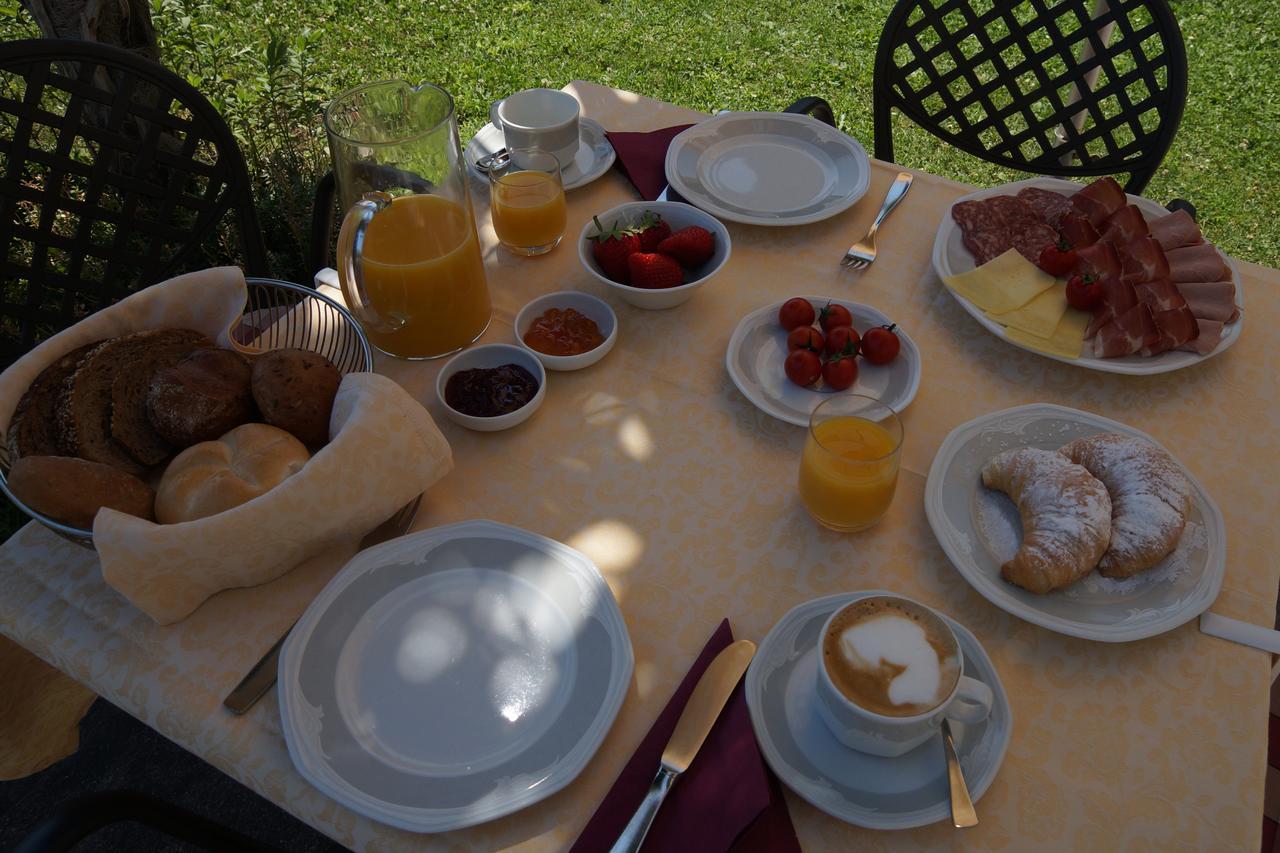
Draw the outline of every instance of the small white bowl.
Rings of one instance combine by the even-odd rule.
[[[578,250],[581,263],[590,274],[616,292],[628,303],[640,308],[655,310],[670,308],[684,303],[726,264],[731,252],[731,242],[728,230],[719,220],[694,206],[678,202],[640,202],[625,203],[596,216],[607,229],[619,220],[629,224],[637,222],[647,209],[659,214],[670,226],[673,232],[692,225],[700,226],[715,234],[715,251],[711,259],[699,269],[691,271],[692,280],[680,286],[662,289],[638,288],[616,282],[606,276],[595,261],[589,237],[598,233],[595,222],[588,220],[579,237]]]
[[[600,361],[613,347],[617,338],[618,323],[615,313],[606,302],[592,295],[577,291],[560,291],[538,297],[526,304],[515,317],[514,330],[517,344],[535,356],[548,370],[571,371],[581,369]],[[525,343],[524,336],[537,318],[551,308],[565,309],[572,308],[595,322],[604,338],[603,342],[591,350],[576,355],[560,356],[543,353]]]
[[[436,386],[438,398],[448,417],[460,426],[479,431],[499,431],[513,427],[527,420],[540,406],[545,395],[546,385],[546,373],[541,362],[528,351],[510,344],[485,344],[464,350],[446,363],[438,376]],[[468,415],[453,408],[446,402],[445,389],[449,379],[461,370],[500,367],[507,364],[516,364],[528,370],[540,385],[532,399],[519,409],[502,415],[487,417]]]

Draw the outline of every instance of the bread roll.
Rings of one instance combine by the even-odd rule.
[[[243,356],[231,350],[212,348],[193,351],[175,365],[157,371],[150,384],[146,399],[146,414],[152,426],[163,439],[175,447],[183,449],[199,442],[215,440],[231,430],[254,419],[254,405],[250,387],[252,368]]]
[[[30,508],[65,524],[84,529],[91,529],[98,509],[106,507],[146,519],[152,519],[154,495],[152,489],[136,477],[105,464],[72,457],[54,456],[25,456],[15,461],[6,479],[12,492]]]
[[[321,355],[303,349],[283,349],[270,352],[254,360],[252,388],[253,396],[266,422],[288,431],[309,446],[319,447],[329,440],[329,421],[334,399],[341,381],[341,374],[334,365]]]
[[[310,457],[307,449],[289,433],[265,424],[250,423],[237,427],[216,440],[193,445],[174,458],[165,471],[157,492],[155,504],[156,518],[162,523],[177,523],[207,517],[238,506],[265,493],[301,469]]]

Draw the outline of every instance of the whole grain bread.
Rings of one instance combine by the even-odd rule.
[[[252,375],[252,394],[265,421],[291,433],[309,447],[319,447],[329,440],[329,423],[335,397],[342,378],[340,371],[324,356],[302,349],[290,348],[271,351],[254,359]]]
[[[97,341],[78,348],[61,357],[45,368],[30,385],[20,400],[10,421],[7,445],[13,459],[31,455],[57,455],[60,451],[56,411],[64,382],[76,369],[87,353],[103,342]]]
[[[139,463],[146,466],[154,466],[166,460],[176,449],[154,429],[148,417],[146,405],[149,389],[158,373],[178,363],[195,350],[212,350],[215,342],[201,335],[199,342],[181,338],[158,342],[142,351],[133,365],[116,373],[111,387],[111,436]]]
[[[243,355],[227,349],[202,349],[190,353],[178,363],[157,372],[152,381],[146,400],[146,411],[151,425],[161,437],[175,448],[185,448],[197,443],[216,439],[232,429],[253,420],[256,412],[250,387],[252,368]]]
[[[146,519],[154,518],[154,491],[138,478],[110,466],[76,458],[38,455],[25,457],[14,462],[7,477],[7,484],[14,494],[30,508],[73,527],[91,529],[98,510],[107,507]]]
[[[109,465],[131,474],[142,475],[146,467],[138,462],[111,433],[112,386],[117,374],[138,369],[148,350],[180,341],[196,344],[207,339],[200,332],[181,329],[164,329],[139,332],[107,340],[90,351],[75,370],[64,382],[56,413],[62,456],[72,456]]]

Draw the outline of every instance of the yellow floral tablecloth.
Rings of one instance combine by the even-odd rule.
[[[523,427],[497,434],[468,433],[445,420],[432,391],[439,366],[382,361],[381,368],[432,409],[454,449],[456,469],[429,492],[416,521],[419,528],[479,517],[511,523],[569,543],[596,559],[620,603],[635,647],[635,677],[616,723],[588,768],[566,789],[533,807],[494,822],[430,840],[441,849],[561,849],[576,836],[718,621],[728,615],[737,636],[759,640],[790,607],[823,594],[881,586],[915,596],[961,620],[984,642],[1008,690],[1014,714],[1013,739],[1001,773],[979,805],[981,825],[960,835],[943,823],[907,832],[877,833],[842,824],[790,795],[793,818],[805,849],[1192,849],[1257,850],[1261,828],[1270,656],[1203,635],[1194,624],[1136,644],[1108,645],[1060,636],[1011,617],[974,593],[941,553],[925,520],[922,495],[931,456],[953,426],[992,410],[1035,401],[1058,402],[1124,421],[1152,434],[1184,462],[1218,501],[1229,528],[1226,579],[1214,611],[1270,627],[1280,574],[1275,482],[1280,482],[1280,403],[1272,370],[1280,320],[1280,273],[1241,262],[1247,328],[1236,347],[1199,367],[1153,377],[1102,375],[1025,353],[993,338],[959,308],[930,270],[930,247],[939,219],[966,187],[922,173],[880,236],[880,260],[864,274],[842,271],[836,261],[868,225],[898,167],[876,163],[870,191],[850,212],[811,227],[771,229],[730,224],[734,256],[721,274],[686,305],[664,312],[640,311],[615,300],[580,269],[573,240],[591,215],[635,196],[616,171],[570,195],[567,243],[543,258],[519,259],[496,248],[482,185],[472,184],[496,314],[485,341],[510,341],[513,316],[528,298],[568,287],[607,296],[620,315],[620,341],[603,363],[582,372],[550,374],[544,407]],[[269,585],[218,594],[182,623],[159,627],[104,584],[94,555],[29,524],[0,548],[0,630],[177,742],[347,846],[376,851],[420,849],[424,838],[376,824],[332,803],[296,774],[285,750],[274,692],[242,719],[225,712],[219,701],[349,556],[355,544],[303,565]],[[923,353],[923,382],[904,418],[906,435],[900,488],[888,516],[870,532],[843,537],[817,528],[799,504],[794,479],[805,432],[760,413],[735,390],[723,367],[724,348],[739,317],[763,305],[795,294],[826,294],[872,304],[907,328]],[[698,119],[700,114],[595,84],[573,83],[585,113],[612,130],[649,130]]]

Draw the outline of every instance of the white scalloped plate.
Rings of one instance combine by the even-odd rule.
[[[1052,355],[1028,348],[1005,336],[1003,326],[992,320],[978,307],[948,288],[949,292],[966,312],[991,333],[1012,345],[1041,356],[1103,372],[1136,375],[1150,375],[1173,371],[1197,364],[1224,352],[1238,340],[1242,330],[1244,301],[1239,273],[1232,258],[1219,250],[1232,275],[1236,291],[1236,305],[1242,309],[1239,318],[1224,327],[1222,339],[1213,351],[1202,356],[1192,352],[1173,350],[1152,357],[1130,356],[1115,358],[1086,357],[1073,359]],[[933,266],[939,277],[945,277],[975,269],[975,258],[963,245],[961,230],[947,210],[938,227],[932,254]],[[957,199],[955,203],[1004,195],[1013,195],[1025,187],[1032,186],[1070,195],[1082,188],[1081,184],[1050,177],[1037,177],[974,192]],[[1159,216],[1170,211],[1146,197],[1127,195],[1129,203],[1136,205],[1148,216]]]
[[[281,722],[291,758],[303,777],[342,805],[381,822],[415,832],[444,832],[488,821],[542,800],[574,779],[598,748],[621,706],[632,673],[633,655],[627,629],[607,584],[589,558],[563,544],[520,529],[488,521],[470,521],[407,535],[359,553],[319,594],[290,633],[279,662]]]
[[[1114,431],[1139,437],[1158,445],[1151,437],[1127,425],[1091,413],[1051,404],[1033,404],[992,413],[975,419],[954,429],[940,446],[929,472],[925,495],[926,514],[938,542],[961,575],[987,600],[1017,617],[1060,633],[1103,642],[1127,642],[1154,636],[1176,628],[1208,609],[1220,592],[1225,568],[1225,524],[1217,505],[1193,475],[1178,463],[1193,488],[1192,509],[1177,549],[1159,565],[1130,579],[1114,580],[1092,573],[1069,587],[1044,595],[1034,595],[1001,579],[999,566],[1013,555],[1021,540],[1021,523],[1015,506],[1005,495],[982,486],[979,470],[997,452],[1026,445],[1054,450],[1079,437]]]

